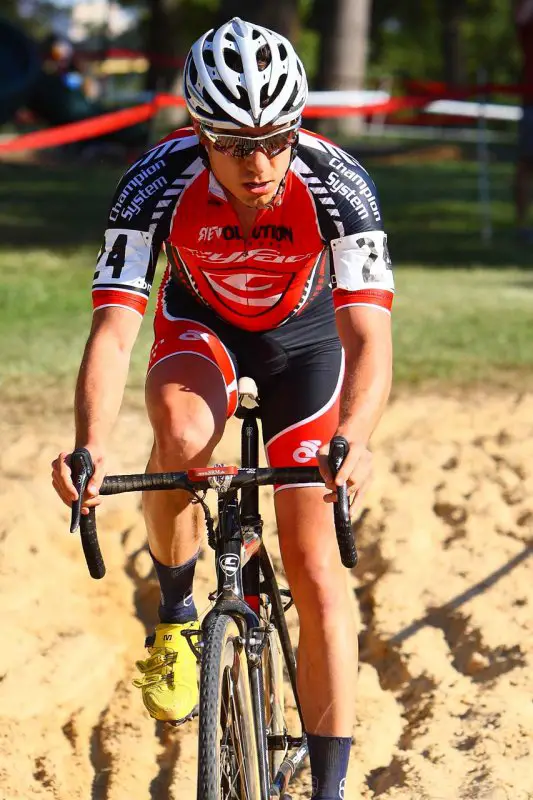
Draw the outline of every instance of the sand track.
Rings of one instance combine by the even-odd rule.
[[[438,397],[400,398],[391,404],[375,440],[376,478],[358,529],[362,563],[350,578],[357,601],[361,655],[357,724],[346,799],[456,800],[460,798],[533,799],[533,620],[530,608],[533,579],[533,396],[477,396],[464,400]],[[88,577],[77,538],[68,536],[67,515],[49,487],[49,460],[68,443],[69,417],[34,419],[18,412],[22,424],[7,424],[7,412],[1,425],[0,492],[0,588],[4,645],[0,653],[0,796],[6,800],[41,798],[102,800],[187,800],[195,798],[196,725],[176,730],[154,723],[144,712],[138,692],[131,685],[145,632],[153,626],[157,596],[136,497],[108,498],[100,515],[101,541],[108,568],[107,578],[97,583]],[[145,463],[150,435],[142,411],[125,409],[114,437],[112,471],[136,471]],[[209,551],[199,564],[196,597],[199,609],[207,608],[207,593],[213,582]],[[216,457],[233,461],[237,429],[233,424]],[[268,509],[266,537],[279,566],[273,519]],[[293,796],[310,797],[305,773],[299,781]],[[297,633],[296,616],[289,612],[291,631]]]

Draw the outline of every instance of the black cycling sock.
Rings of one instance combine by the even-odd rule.
[[[351,738],[322,736],[313,734],[307,734],[312,776],[312,800],[344,800],[345,794],[345,784],[352,740]]]
[[[199,550],[192,558],[183,565],[175,566],[166,566],[162,564],[150,552],[159,581],[161,594],[161,603],[159,607],[159,618],[162,623],[182,623],[196,620],[198,615],[193,599],[192,590],[195,569],[199,554]]]

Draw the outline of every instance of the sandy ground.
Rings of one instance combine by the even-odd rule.
[[[376,477],[359,530],[361,565],[350,579],[357,600],[361,655],[358,683],[357,722],[346,797],[399,800],[477,798],[520,800],[533,797],[533,621],[531,611],[533,576],[533,396],[478,396],[469,398],[401,397],[392,402],[375,439]],[[54,417],[6,409],[1,421],[0,500],[0,597],[4,643],[0,653],[0,797],[105,800],[195,800],[196,723],[177,731],[154,723],[145,713],[137,690],[131,687],[135,659],[142,656],[144,633],[153,624],[157,598],[136,496],[109,498],[100,514],[101,541],[109,573],[100,583],[88,577],[77,537],[68,534],[67,515],[48,484],[50,459],[70,442],[70,417],[63,412]],[[141,409],[124,409],[114,437],[112,471],[137,471],[145,465],[150,433]],[[210,551],[206,550],[198,570],[196,605],[204,610],[213,581]],[[237,429],[232,424],[217,459],[233,461]],[[275,530],[269,502],[264,505],[268,544],[276,556]],[[294,797],[310,797],[305,772],[294,790]],[[290,611],[291,629],[296,634],[296,615]]]

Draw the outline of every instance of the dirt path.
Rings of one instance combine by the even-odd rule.
[[[505,397],[478,396],[465,401],[435,397],[397,399],[389,408],[376,440],[376,478],[360,528],[361,565],[351,579],[358,602],[361,656],[357,725],[346,799],[456,800],[460,798],[533,799],[533,620],[530,607],[533,578],[533,396]],[[109,573],[101,583],[88,578],[77,539],[67,533],[67,516],[49,487],[49,460],[69,442],[70,417],[48,421],[27,415],[23,424],[7,423],[8,414],[2,414],[0,472],[0,592],[4,645],[0,653],[0,797],[100,800],[195,800],[195,725],[174,732],[156,724],[144,713],[137,690],[131,688],[135,659],[141,657],[144,632],[153,624],[157,598],[136,497],[109,498],[100,516],[101,538]],[[124,411],[115,434],[113,471],[140,470],[148,452],[149,430],[141,411]],[[198,567],[197,606],[203,610],[213,579],[208,551]],[[237,440],[233,426],[217,455],[220,460],[233,460]],[[267,517],[267,537],[273,552],[277,553],[272,516]],[[305,774],[294,797],[309,797]],[[296,632],[295,612],[290,612],[292,630]]]

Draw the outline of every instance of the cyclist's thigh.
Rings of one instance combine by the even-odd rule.
[[[269,463],[273,466],[317,466],[317,451],[321,445],[330,441],[337,429],[339,414],[339,397],[344,371],[344,358],[339,339],[333,338],[307,349],[304,356],[291,361],[288,369],[267,391],[261,394],[261,409],[265,442]],[[329,592],[341,573],[331,505],[324,502],[324,483],[309,483],[300,485],[282,485],[275,488],[275,502],[281,552],[287,576],[298,603],[308,596],[309,585],[320,587],[321,592]]]
[[[169,317],[158,310],[154,323],[155,338],[151,352],[146,383],[146,402],[149,415],[156,437],[176,433],[176,426],[180,429],[189,430],[193,427],[221,433],[226,419],[234,412],[237,401],[237,388],[235,367],[231,355],[219,338],[209,327],[192,318]]]
[[[271,466],[316,466],[318,462],[316,455],[320,446],[332,438],[338,425],[339,411],[339,397],[344,371],[344,357],[340,342],[336,336],[308,347],[296,357],[291,357],[285,371],[260,389],[262,426],[268,461]],[[276,492],[288,487],[278,486]]]

